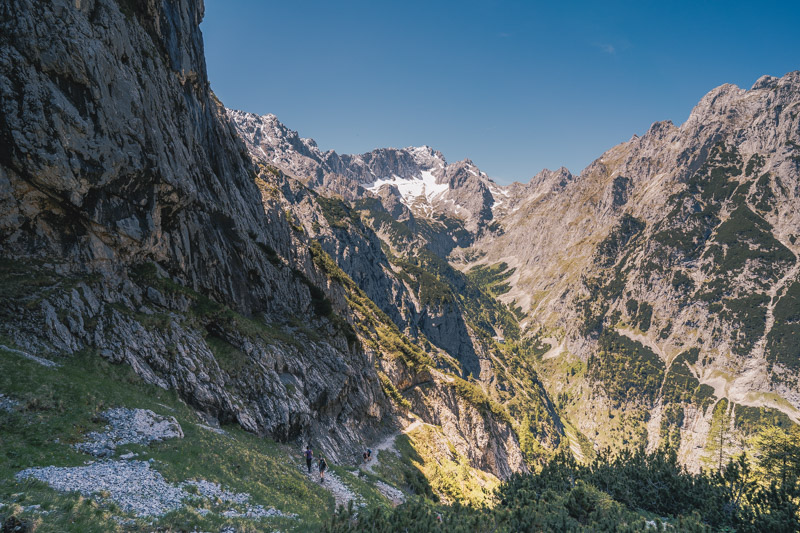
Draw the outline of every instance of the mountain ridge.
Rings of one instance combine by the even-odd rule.
[[[695,324],[697,319],[654,295],[651,289],[640,287],[637,299],[604,292],[615,299],[615,310],[592,306],[592,277],[618,264],[622,247],[608,248],[615,231],[634,233],[623,237],[622,248],[636,245],[640,227],[667,226],[680,233],[691,229],[679,218],[669,214],[677,209],[670,198],[679,198],[688,183],[702,191],[722,181],[745,186],[738,176],[753,176],[770,183],[797,183],[796,161],[791,143],[796,117],[800,72],[791,72],[780,78],[761,76],[749,91],[729,84],[713,89],[699,101],[683,124],[677,127],[669,121],[654,122],[644,135],[610,148],[575,177],[565,169],[541,171],[526,184],[486,187],[486,193],[491,212],[478,217],[482,222],[470,224],[458,212],[429,201],[415,206],[397,187],[404,172],[388,166],[381,171],[392,178],[393,189],[378,191],[382,205],[400,221],[444,216],[470,235],[438,250],[439,255],[464,272],[504,264],[506,288],[497,298],[528,316],[522,321],[547,336],[557,322],[563,331],[553,340],[573,356],[587,362],[598,348],[598,337],[578,325],[599,319],[592,314],[602,312],[604,325],[597,326],[656,352],[666,365],[678,355],[678,339],[686,335],[680,323]],[[752,355],[730,355],[751,370],[732,370],[723,355],[692,372],[720,398],[733,395],[739,405],[777,409],[795,421],[797,417],[797,393],[775,381],[776,374],[757,364],[768,344],[765,333]],[[706,289],[696,290],[700,303],[681,303],[694,313],[708,313],[708,325],[696,340],[707,348],[743,351],[735,339],[724,340],[747,315],[732,315],[723,304],[710,300]],[[774,226],[779,241],[794,249],[785,232],[795,226],[791,194],[782,202],[783,208],[743,217],[767,229],[759,238],[768,243]],[[664,339],[608,324],[612,312],[627,318],[626,300],[639,307],[641,298],[652,317],[645,323],[659,322]],[[725,224],[736,198],[712,192],[697,201],[723,216],[713,224]],[[794,270],[780,271],[781,282],[763,318],[771,329],[778,296],[788,289]],[[691,275],[696,283],[708,285],[708,275],[720,277],[719,283],[736,287],[736,280],[728,280],[705,259],[705,266]],[[715,373],[721,367],[745,380],[731,389],[731,382],[721,382]],[[647,433],[650,446],[655,446],[663,431],[654,425]],[[673,280],[676,287],[684,268],[667,262],[661,269],[677,268]],[[635,274],[638,269],[653,269],[638,260],[626,270]],[[696,468],[698,461],[684,446],[682,453]],[[738,244],[739,236],[732,234],[722,250]],[[451,180],[448,191],[457,207],[459,200]],[[393,207],[399,200],[411,211],[407,214]],[[588,420],[581,425],[584,432],[595,431]],[[718,207],[707,202],[728,202],[732,207]],[[773,393],[784,400],[762,400]],[[706,173],[717,177],[708,184]],[[746,283],[736,291],[750,291]],[[669,284],[660,291],[672,294]],[[750,182],[751,188],[765,187]],[[710,240],[705,248],[714,250]],[[703,233],[701,239],[715,236]]]

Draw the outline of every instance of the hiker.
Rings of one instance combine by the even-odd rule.
[[[366,463],[367,463],[368,459],[368,454],[365,450],[365,452],[363,452],[363,462]]]
[[[310,476],[311,472],[313,457],[313,452],[309,444],[306,449],[305,452],[305,456],[307,465],[308,473]]]
[[[323,456],[321,456],[319,460],[318,466],[320,475],[320,483],[324,483],[324,475],[325,471],[327,468],[327,464]]]
[[[366,453],[367,457],[367,461],[368,461],[372,458],[371,457],[372,450],[368,448]]]

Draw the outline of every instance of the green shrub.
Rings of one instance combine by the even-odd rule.
[[[674,451],[660,450],[649,454],[638,448],[634,451],[624,450],[615,456],[603,451],[588,465],[578,465],[571,454],[558,454],[535,473],[514,475],[497,490],[497,504],[493,507],[472,507],[458,504],[438,505],[426,499],[415,498],[393,509],[382,507],[362,509],[356,513],[352,508],[340,510],[325,528],[328,533],[401,531],[412,533],[437,531],[503,533],[528,531],[612,532],[667,531],[696,532],[725,531],[755,532],[759,531],[794,532],[800,527],[796,487],[759,486],[753,482],[749,463],[745,458],[730,462],[722,473],[689,473],[679,464]]]
[[[509,284],[504,282],[515,272],[515,268],[508,268],[507,263],[503,262],[491,265],[477,265],[470,269],[467,274],[469,280],[488,291],[491,295],[496,297],[509,292],[511,288]]]
[[[379,371],[378,374],[384,393],[397,405],[402,408],[407,410],[411,408],[411,403],[405,398],[402,395],[397,389],[386,374]]]
[[[455,376],[450,384],[456,391],[456,393],[483,413],[492,413],[505,423],[512,424],[512,420],[508,412],[503,406],[489,398],[480,386]]]
[[[599,352],[591,356],[588,363],[588,376],[602,387],[610,399],[622,402],[644,400],[650,404],[654,403],[664,377],[665,364],[654,352],[640,343],[614,331],[606,330],[599,337]]]
[[[775,322],[767,337],[767,360],[771,363],[778,363],[792,370],[800,369],[800,282],[794,282],[789,287],[786,292],[778,301],[774,309]]]
[[[316,197],[316,202],[329,225],[334,228],[347,229],[350,223],[356,224],[360,221],[355,213],[341,200],[337,198],[331,198],[320,195]]]
[[[624,249],[633,238],[644,230],[645,226],[645,222],[630,215],[626,212],[621,218],[619,222],[612,230],[606,238],[598,245],[595,257],[595,262],[604,267],[608,267],[614,264]]]

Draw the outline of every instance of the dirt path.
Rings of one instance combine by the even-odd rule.
[[[381,451],[388,451],[397,455],[398,453],[394,446],[396,438],[403,434],[407,434],[424,425],[424,423],[418,419],[402,430],[391,434],[373,448],[372,447],[373,456],[368,463],[362,465],[362,469],[374,474],[373,469],[379,462],[379,455]]]
[[[320,483],[319,472],[313,467],[311,473],[307,474],[309,478],[318,483],[333,495],[336,503],[336,507],[342,506],[347,507],[348,503],[352,500],[355,506],[363,505],[363,498],[349,489],[333,471],[329,469],[325,472],[325,478],[324,482]]]
[[[362,496],[354,492],[330,469],[325,472],[325,482],[320,483],[318,470],[313,466],[311,473],[307,473],[306,465],[300,465],[304,473],[314,482],[318,483],[333,495],[337,506],[347,506],[351,500],[355,506],[364,506],[364,501]],[[368,463],[359,465],[362,470],[374,474],[373,468],[380,463],[379,456],[381,452],[389,452],[400,455],[395,446],[395,441],[398,436],[409,433],[426,424],[416,419],[407,427],[388,436],[372,448],[372,457]],[[395,505],[399,505],[405,501],[406,497],[402,491],[381,481],[375,481],[374,486]]]
[[[417,418],[405,428],[390,435],[372,448],[372,457],[368,463],[361,465],[361,469],[374,475],[374,467],[380,464],[380,452],[399,454],[395,446],[395,440],[401,435],[408,434],[426,424]],[[398,489],[382,482],[376,482],[375,487],[395,505],[403,504],[406,499],[406,495]]]
[[[346,506],[352,500],[355,506],[364,505],[363,498],[358,494],[353,492],[330,468],[325,474],[325,480],[321,485],[333,495],[337,506]],[[398,436],[411,432],[423,425],[422,421],[416,420],[405,428],[388,436],[378,444],[371,448],[373,455],[368,463],[360,465],[360,468],[374,475],[373,467],[379,464],[379,452],[390,452],[398,454],[394,446],[395,440]],[[380,481],[375,483],[375,487],[395,505],[399,505],[405,501],[405,496],[400,490]],[[306,475],[315,482],[319,483],[319,473],[317,469],[312,467],[311,473]],[[308,471],[303,467],[304,472]]]

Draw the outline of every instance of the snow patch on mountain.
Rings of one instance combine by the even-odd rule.
[[[386,178],[379,179],[370,184],[366,184],[364,188],[375,193],[384,185],[390,185],[396,187],[400,193],[403,203],[410,207],[414,205],[418,200],[423,199],[430,204],[439,199],[448,191],[448,183],[437,183],[436,177],[429,171],[421,171],[419,177],[401,178],[396,175]]]
[[[506,189],[502,188],[492,181],[487,179],[489,190],[493,200],[492,209],[493,214],[496,214],[497,209],[501,207],[504,203],[504,199],[508,197],[508,192]]]

